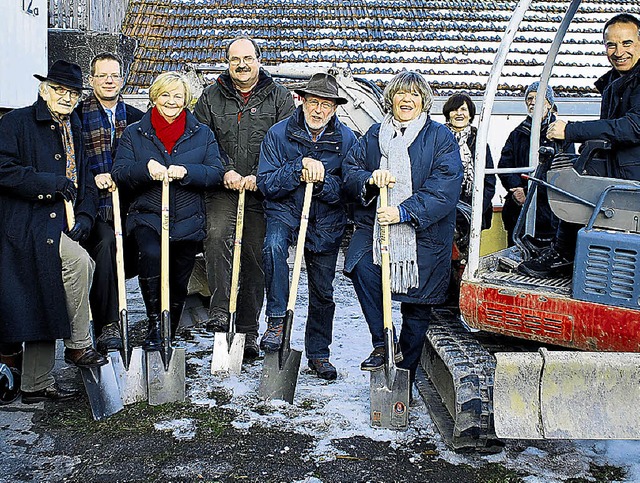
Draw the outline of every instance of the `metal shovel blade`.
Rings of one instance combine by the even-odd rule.
[[[295,350],[289,350],[280,352],[266,353],[264,358],[263,367],[258,393],[263,398],[268,400],[273,399],[281,399],[292,405],[297,384],[298,374],[300,366],[302,352]]]
[[[113,365],[110,360],[108,363],[102,366],[90,368],[80,368],[80,372],[85,386],[94,420],[100,420],[116,413],[124,408]]]
[[[160,351],[146,352],[147,365],[148,401],[150,405],[159,405],[172,402],[183,402],[185,399],[185,383],[186,369],[185,348],[173,348],[171,356],[168,362],[168,367],[165,371],[165,365]]]
[[[397,368],[391,367],[371,372],[370,381],[370,422],[372,426],[377,427],[398,430],[406,430],[408,426],[410,383],[410,377],[409,370]]]
[[[245,338],[245,334],[230,332],[215,332],[211,368],[211,374],[227,373],[228,374],[240,374],[241,370],[244,353]]]
[[[147,381],[146,360],[143,349],[140,347],[133,348],[129,357],[129,367],[127,368],[120,352],[118,351],[112,351],[108,354],[113,365],[121,397],[124,405],[128,405],[147,400]]]

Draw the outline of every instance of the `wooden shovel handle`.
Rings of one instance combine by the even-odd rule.
[[[392,330],[393,326],[392,321],[392,307],[391,298],[390,275],[389,233],[389,225],[384,225],[380,224],[381,267],[383,314],[383,325],[385,329]],[[387,186],[380,188],[380,208],[386,208],[388,204],[388,190]]]
[[[169,180],[167,174],[162,182],[162,202],[161,225],[161,312],[170,311],[169,290]]]
[[[113,217],[116,248],[116,270],[118,293],[118,298],[119,312],[127,309],[125,278],[124,257],[123,238],[123,234],[121,214],[121,209],[118,189],[116,187],[112,192]]]
[[[308,181],[305,190],[300,226],[296,249],[292,278],[287,306],[287,310],[293,311],[295,307],[302,260],[306,238],[310,208],[312,198],[314,183]]]
[[[233,253],[232,271],[230,292],[229,309],[229,313],[232,314],[236,312],[239,280],[240,266],[241,250],[243,230],[245,199],[245,190],[241,189],[239,192],[235,229],[235,235]]]
[[[74,228],[75,224],[75,215],[73,205],[71,201],[67,200],[64,201],[66,219],[68,230],[70,231]]]

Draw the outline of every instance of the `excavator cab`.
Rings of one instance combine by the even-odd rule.
[[[529,217],[521,219],[525,234],[517,245],[481,258],[479,247],[484,173],[507,172],[484,169],[490,117],[501,71],[518,26],[531,2],[519,2],[507,27],[488,80],[480,116],[475,161],[476,183],[473,194],[467,262],[460,282],[459,311],[446,307],[436,310],[427,335],[417,379],[418,388],[446,442],[456,450],[498,451],[503,438],[550,439],[640,439],[640,419],[630,417],[640,396],[640,192],[640,182],[612,178],[607,145],[600,141],[585,145],[579,157],[555,156],[546,176],[539,176],[539,137],[543,108],[541,95],[535,102],[531,133],[530,167],[519,171],[547,189],[551,209],[562,221],[584,225],[578,232],[573,274],[546,279],[519,274],[516,266],[536,253],[527,235],[535,235],[535,203],[529,202]],[[558,50],[580,1],[571,1],[552,44],[540,78],[540,91],[546,88]]]

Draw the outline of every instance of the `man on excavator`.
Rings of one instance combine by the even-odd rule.
[[[602,94],[600,119],[592,121],[568,122],[558,120],[550,125],[547,134],[548,139],[576,142],[583,142],[596,139],[608,141],[612,147],[609,163],[612,178],[640,180],[640,19],[630,14],[623,13],[615,16],[605,23],[603,31],[607,58],[613,68],[595,82],[596,87]],[[544,278],[549,278],[571,273],[577,236],[580,225],[561,221],[553,244],[542,252],[538,257],[521,263],[518,269],[523,274]]]

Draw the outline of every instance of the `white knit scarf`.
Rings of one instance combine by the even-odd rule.
[[[398,206],[413,194],[413,190],[411,174],[411,163],[408,150],[427,121],[427,114],[423,113],[418,117],[411,121],[403,123],[396,121],[391,114],[387,114],[381,124],[379,136],[379,145],[382,154],[379,169],[388,169],[396,179],[395,185],[388,193],[388,206]],[[393,293],[406,293],[411,288],[419,287],[419,274],[417,262],[417,246],[415,230],[409,223],[397,223],[389,226],[389,245],[391,272],[391,289]],[[373,240],[373,258],[375,264],[381,265],[380,236],[380,226],[376,217],[374,225]],[[378,208],[380,203],[378,198]]]

